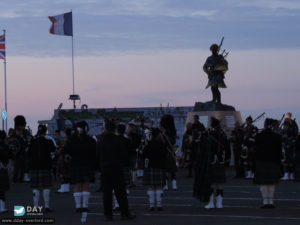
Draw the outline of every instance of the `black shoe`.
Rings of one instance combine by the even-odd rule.
[[[161,207],[157,207],[157,211],[163,211],[163,208]]]
[[[44,211],[45,213],[49,213],[54,211],[53,210],[49,208],[45,208]]]
[[[269,208],[269,205],[267,204],[265,204],[260,207],[261,209],[265,209]]]
[[[277,207],[273,204],[268,204],[268,208],[275,208]]]
[[[151,211],[155,211],[155,208],[154,207],[150,207],[149,210]]]
[[[82,208],[76,208],[76,213],[81,213],[82,212]]]
[[[123,215],[121,215],[121,219],[124,220],[131,220],[136,219],[136,215],[134,215],[130,213]]]
[[[108,221],[113,221],[113,216],[111,215],[105,215],[105,220]]]
[[[115,207],[114,209],[113,207],[113,211],[119,211],[121,209],[119,207]]]
[[[89,209],[87,208],[81,208],[81,212],[89,212]]]

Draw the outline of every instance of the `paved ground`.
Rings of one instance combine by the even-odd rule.
[[[205,210],[202,203],[192,197],[192,189],[193,179],[189,178],[185,178],[185,171],[180,171],[178,175],[179,191],[166,191],[163,199],[164,203],[164,211],[160,212],[152,212],[148,211],[148,201],[145,189],[138,180],[137,187],[132,190],[129,199],[130,207],[137,216],[136,221],[121,221],[119,215],[116,214],[113,222],[105,222],[103,214],[102,199],[102,193],[95,192],[98,184],[92,187],[93,192],[90,201],[90,213],[88,214],[86,224],[123,224],[160,225],[164,224],[177,225],[183,225],[187,224],[192,225],[196,224],[223,225],[281,225],[285,224],[294,225],[300,224],[300,182],[297,183],[289,181],[280,183],[276,189],[275,199],[276,209],[260,209],[261,200],[258,186],[253,184],[251,180],[235,179],[232,169],[227,171],[228,177],[228,181],[225,188],[224,209]],[[62,225],[73,225],[80,224],[81,215],[74,212],[74,203],[72,194],[54,194],[55,187],[51,195],[52,201],[51,205],[55,211],[44,216],[56,220],[55,224]],[[15,184],[8,193],[7,208],[12,210],[14,205],[21,205],[23,206],[32,205],[31,195],[31,191],[28,184]],[[4,214],[0,214],[0,218],[14,218],[12,212]]]

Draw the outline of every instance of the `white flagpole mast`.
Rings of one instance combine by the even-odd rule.
[[[6,71],[6,52],[5,50],[4,65],[4,75],[5,91],[5,108],[6,114],[8,114],[7,111],[7,86]],[[8,125],[7,118],[6,116],[5,123],[5,130],[7,134],[8,129]],[[6,30],[3,30],[5,38],[5,43],[6,41]]]
[[[74,43],[73,38],[73,17],[72,20],[72,94],[69,99],[73,101],[73,109],[77,108],[76,107],[76,100],[80,100],[80,99],[79,95],[75,94],[75,77],[74,73],[75,75],[74,68],[74,46],[73,41]],[[72,9],[71,12],[72,14]]]
[[[75,80],[74,75],[74,52],[73,37],[73,33],[72,35],[72,75],[73,87],[72,91],[73,89],[73,96],[75,93],[75,83],[74,78]],[[74,110],[76,108],[75,101],[74,99],[73,101],[73,106]]]

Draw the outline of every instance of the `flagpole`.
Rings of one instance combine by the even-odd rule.
[[[75,88],[74,73],[74,52],[73,37],[73,33],[72,35],[72,74],[73,88],[73,96],[75,93]],[[73,100],[73,107],[74,109],[76,108],[75,101],[77,100]]]
[[[77,108],[76,107],[76,100],[79,100],[79,96],[75,95],[75,77],[74,62],[74,43],[73,28],[73,14],[72,17],[72,81],[73,87],[72,85],[73,90],[72,88],[73,94],[72,92],[73,98],[72,96],[73,102],[73,109]],[[71,12],[72,14],[72,9]]]
[[[5,107],[6,115],[8,114],[7,111],[7,86],[6,71],[6,55],[5,53],[4,62],[4,75],[5,91]],[[8,129],[8,125],[7,118],[6,116],[5,123],[5,130],[7,134]],[[3,30],[5,38],[6,38],[6,30]]]

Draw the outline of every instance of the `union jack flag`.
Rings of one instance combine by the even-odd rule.
[[[6,60],[5,59],[5,34],[4,34],[0,36],[0,59]]]

